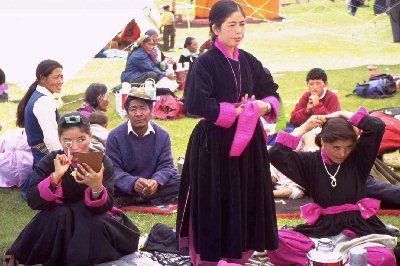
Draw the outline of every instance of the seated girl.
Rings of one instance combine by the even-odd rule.
[[[314,202],[301,207],[301,215],[308,223],[295,226],[294,231],[280,230],[280,249],[268,252],[271,262],[278,265],[303,264],[307,261],[307,252],[314,246],[309,238],[318,238],[327,237],[332,239],[336,244],[351,240],[357,242],[356,238],[361,238],[367,236],[373,239],[372,234],[380,234],[384,240],[384,247],[374,247],[380,244],[369,243],[369,254],[380,254],[379,259],[384,257],[386,261],[394,262],[395,258],[388,248],[394,248],[396,244],[396,238],[390,235],[396,235],[396,231],[389,228],[375,215],[379,207],[379,200],[366,197],[366,181],[376,157],[385,127],[384,123],[380,119],[370,116],[362,106],[355,114],[347,111],[339,111],[326,115],[313,115],[302,125],[289,134],[281,131],[277,137],[276,143],[270,150],[271,163],[281,172],[308,191]],[[315,142],[321,147],[321,151],[307,152],[298,152],[294,150],[304,134],[321,125],[322,129]],[[357,127],[362,130],[362,135],[358,138],[353,126]],[[312,245],[301,245],[300,239],[307,243],[307,238]],[[368,256],[369,261],[372,262],[376,258]],[[382,265],[375,261],[370,265]],[[296,252],[295,248],[300,248]],[[374,240],[365,240],[369,242]]]
[[[196,58],[200,55],[199,51],[198,50],[198,44],[197,40],[193,37],[188,37],[185,39],[184,48],[182,54],[179,59],[179,63],[182,63],[189,62],[189,66],[191,66]]]
[[[35,176],[31,183],[27,201],[31,208],[39,211],[38,213],[20,234],[12,246],[7,252],[8,256],[12,254],[19,263],[31,265],[37,264],[52,265],[90,265],[115,260],[138,249],[139,230],[121,211],[113,206],[114,174],[112,162],[105,154],[100,171],[96,173],[88,164],[77,165],[77,157],[79,153],[87,153],[92,136],[89,120],[77,112],[73,112],[61,118],[58,125],[59,137],[63,150],[51,152],[42,159],[35,169]]]
[[[100,111],[107,112],[108,107],[110,102],[108,91],[106,85],[99,83],[93,83],[89,85],[89,86],[86,90],[83,104],[77,109],[83,116],[88,117],[92,113],[96,111]]]

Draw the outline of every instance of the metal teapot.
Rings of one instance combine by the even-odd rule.
[[[343,258],[341,253],[336,251],[332,251],[334,250],[334,246],[333,241],[327,238],[321,238],[318,242],[318,244],[316,248],[312,250],[309,251],[307,255],[308,261],[308,265],[311,266],[342,266],[343,264]]]

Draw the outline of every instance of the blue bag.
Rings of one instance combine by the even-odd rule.
[[[371,78],[369,81],[362,84],[358,84],[353,92],[355,95],[365,98],[384,98],[393,96],[396,91],[396,84],[391,75],[384,74]]]

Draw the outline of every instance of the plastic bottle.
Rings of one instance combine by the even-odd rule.
[[[366,249],[358,247],[354,247],[349,250],[349,259],[348,263],[345,264],[345,266],[368,266],[368,254]]]
[[[145,88],[146,94],[148,94],[151,98],[153,100],[157,99],[156,98],[156,88],[154,82],[155,81],[151,79],[147,79],[145,82]]]
[[[131,84],[127,82],[123,82],[122,85],[121,89],[120,89],[118,97],[116,97],[117,105],[116,103],[117,108],[117,112],[121,115],[119,116],[124,116],[126,113],[124,106],[125,101],[127,97],[131,91]],[[118,102],[117,100],[118,98]]]

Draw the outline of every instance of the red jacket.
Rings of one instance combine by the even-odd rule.
[[[129,40],[133,40],[133,41],[138,39],[140,35],[140,30],[136,22],[132,22],[128,23],[123,32],[120,38],[123,41]]]
[[[300,100],[296,105],[294,110],[292,111],[291,116],[290,123],[295,124],[293,125],[299,126],[303,124],[311,115],[324,115],[332,113],[341,110],[339,100],[336,94],[329,90],[327,90],[325,96],[319,100],[319,104],[313,107],[312,111],[309,115],[306,110],[307,104],[312,93],[308,92],[304,93]]]

